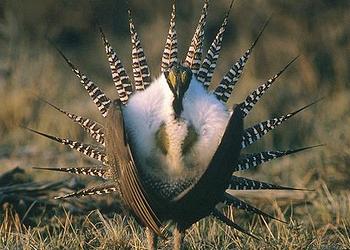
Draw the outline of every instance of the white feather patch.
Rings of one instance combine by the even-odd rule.
[[[195,144],[191,153],[188,157],[192,162],[193,166],[202,171],[207,167],[220,142],[229,118],[229,113],[225,105],[220,102],[213,94],[208,92],[198,80],[192,79],[190,86],[184,98],[183,104],[184,110],[182,116],[187,121],[193,126],[199,135],[197,143]]]
[[[168,86],[163,73],[160,77],[153,81],[146,90],[137,92],[131,96],[127,105],[124,109],[124,113],[127,132],[131,141],[136,159],[139,167],[148,174],[169,180],[187,177],[193,177],[204,171],[216,150],[227,124],[229,118],[229,114],[225,105],[218,101],[214,95],[206,91],[196,79],[192,80],[183,100],[183,111],[180,119],[175,121],[172,107],[173,95]],[[162,124],[166,124],[166,130],[169,141],[169,147],[168,152],[165,156],[156,146],[155,136],[159,128]],[[188,125],[194,127],[199,137],[192,149],[186,155],[182,155],[182,144],[187,135]]]

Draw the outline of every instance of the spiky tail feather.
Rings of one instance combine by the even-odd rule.
[[[73,174],[83,175],[94,176],[100,177],[104,179],[108,179],[112,177],[111,176],[109,172],[106,168],[102,167],[77,167],[65,168],[61,167],[57,168],[34,167],[33,168],[33,169],[62,172]]]
[[[250,47],[238,61],[234,64],[232,66],[228,73],[226,74],[214,92],[218,100],[223,101],[221,102],[226,103],[231,95],[232,92],[234,87],[238,81],[249,58],[254,48],[262,34],[269,22],[270,18],[265,22],[257,37]]]
[[[213,211],[213,214],[216,218],[224,223],[229,226],[257,240],[259,240],[256,236],[252,234],[237,224],[235,223],[224,215],[222,212],[215,208]]]
[[[104,130],[102,125],[97,122],[90,119],[79,116],[61,109],[44,99],[40,98],[40,100],[46,103],[58,111],[64,114],[73,121],[79,124],[89,135],[91,137],[94,139],[103,146],[105,146],[104,134]]]
[[[243,111],[243,115],[244,117],[248,115],[248,114],[254,106],[263,95],[271,86],[278,77],[299,57],[297,56],[288,63],[284,68],[271,78],[264,83],[260,85],[257,89],[250,94],[243,103],[240,104],[241,110]]]
[[[145,55],[139,38],[134,25],[130,9],[128,10],[129,16],[129,25],[131,38],[132,48],[132,64],[135,86],[136,90],[144,90],[151,83],[151,79],[149,70]]]
[[[106,38],[101,27],[99,27],[101,37],[104,43],[105,49],[110,67],[112,75],[112,79],[116,88],[119,98],[123,104],[127,103],[130,95],[131,95],[133,91],[131,82],[128,75],[127,75],[126,71],[116,53]]]
[[[55,199],[62,199],[76,197],[82,197],[92,195],[100,195],[114,193],[120,193],[119,188],[114,184],[104,184],[102,185],[93,187],[80,190],[76,192],[69,193],[62,196],[57,196],[53,198]]]
[[[67,139],[61,138],[43,133],[29,128],[24,128],[32,132],[40,135],[60,143],[66,145],[75,150],[89,157],[97,160],[103,163],[103,164],[107,164],[107,157],[104,151],[98,150],[95,146],[74,141]]]
[[[232,176],[229,184],[228,189],[235,190],[264,190],[268,189],[275,190],[282,190],[301,191],[310,191],[312,190],[287,187],[278,185],[259,181],[237,176]]]
[[[250,154],[244,156],[240,159],[239,160],[237,165],[234,169],[234,171],[239,171],[246,170],[257,167],[259,165],[281,157],[285,156],[299,152],[310,149],[322,146],[325,144],[321,144],[319,145],[318,145],[306,147],[296,149],[281,151],[268,151]]]
[[[89,95],[100,111],[103,117],[106,117],[108,112],[109,107],[111,103],[111,101],[103,92],[94,82],[87,78],[87,76],[79,71],[76,67],[63,53],[63,52],[56,47],[59,53],[70,67],[72,70],[80,80],[80,81],[83,86],[87,91]]]
[[[245,210],[245,211],[253,213],[272,219],[285,223],[287,223],[286,222],[279,219],[262,211],[243,201],[227,193],[225,193],[223,203],[226,205],[231,205],[239,209]]]
[[[204,34],[204,29],[206,24],[206,20],[208,11],[209,0],[205,0],[200,18],[198,24],[198,25],[193,36],[189,49],[186,56],[185,63],[192,71],[194,75],[197,75],[200,66],[202,55],[203,46]]]
[[[178,61],[177,56],[178,50],[177,45],[177,41],[176,26],[175,28],[176,22],[176,10],[175,3],[173,3],[171,16],[170,25],[165,46],[164,51],[162,56],[161,71],[162,72],[164,72],[168,70],[170,66]]]
[[[242,149],[245,148],[260,139],[270,131],[300,112],[315,104],[319,102],[319,101],[323,99],[321,98],[293,112],[292,112],[280,117],[271,119],[257,124],[249,128],[245,129],[245,130],[242,137]]]
[[[197,79],[201,82],[202,82],[204,87],[207,88],[209,87],[213,74],[214,71],[216,67],[218,58],[221,50],[221,47],[224,35],[228,21],[228,18],[233,5],[234,0],[232,0],[229,8],[225,16],[221,26],[216,36],[209,49],[205,58],[202,63],[198,73]]]

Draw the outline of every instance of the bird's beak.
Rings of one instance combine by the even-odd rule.
[[[192,73],[190,69],[182,66],[183,65],[175,65],[171,67],[169,71],[165,73],[168,85],[174,96],[173,104],[174,112],[176,117],[179,117],[183,109],[182,103],[184,95],[188,88],[192,77]]]

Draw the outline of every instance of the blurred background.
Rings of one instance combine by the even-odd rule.
[[[234,3],[217,68],[213,80],[214,87],[233,64],[249,47],[266,20],[272,15],[270,23],[256,46],[230,101],[230,105],[242,101],[256,86],[276,73],[295,56],[300,55],[299,59],[282,75],[258,104],[246,122],[246,126],[293,111],[321,97],[326,97],[323,101],[301,113],[275,130],[247,150],[252,152],[270,149],[286,149],[326,143],[326,146],[277,160],[249,173],[267,181],[300,187],[315,188],[323,182],[334,192],[349,189],[350,136],[350,2],[346,0],[300,1],[260,0],[240,1]],[[127,16],[127,6],[123,0],[105,1],[35,0],[30,1],[10,0],[1,0],[0,8],[0,173],[18,166],[30,170],[34,166],[82,166],[88,163],[79,154],[68,150],[63,146],[32,134],[19,126],[25,126],[55,135],[90,142],[80,128],[65,117],[38,99],[43,98],[68,111],[99,120],[99,113],[78,80],[47,39],[58,47],[111,97],[116,97],[116,92],[112,83],[108,64],[96,24],[96,18],[131,76],[131,50]],[[160,61],[168,29],[172,1],[156,0],[149,1],[129,0],[136,27],[141,39],[153,77],[160,75]],[[198,20],[203,1],[177,0],[177,27],[180,55],[184,56],[187,50]],[[229,4],[230,0],[216,0],[211,2],[206,31],[205,52],[213,40]],[[42,176],[41,171],[34,171],[35,176]],[[52,178],[62,177],[54,172]],[[46,172],[44,178],[50,178]]]

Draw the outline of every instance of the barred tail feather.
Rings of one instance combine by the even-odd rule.
[[[273,190],[285,190],[304,191],[308,191],[310,190],[295,188],[282,186],[274,184],[264,182],[236,176],[232,176],[229,184],[227,189],[236,190],[264,190],[268,189]]]
[[[286,222],[274,217],[275,216],[270,215],[251,205],[227,193],[225,193],[225,197],[223,203],[226,205],[231,205],[239,209],[241,209],[251,213],[254,213],[261,216],[276,220],[281,222],[286,223]]]
[[[25,128],[32,132],[40,135],[60,143],[66,145],[75,150],[89,157],[97,160],[105,164],[107,164],[107,158],[105,152],[98,149],[95,146],[74,141],[67,139],[61,138],[43,133],[29,128]]]
[[[62,199],[76,197],[82,197],[90,195],[99,195],[108,194],[116,192],[119,192],[119,188],[114,184],[104,184],[99,186],[83,189],[76,192],[70,193],[67,194],[62,196],[57,196],[53,198],[55,199]]]
[[[40,99],[58,111],[64,114],[73,121],[79,124],[85,131],[89,133],[89,136],[96,140],[99,143],[103,146],[105,146],[104,133],[104,129],[102,125],[97,122],[94,121],[84,117],[73,114],[59,108],[53,104],[43,99]]]
[[[132,48],[132,65],[135,85],[135,89],[138,90],[143,90],[147,87],[148,87],[151,82],[151,78],[148,65],[146,59],[146,57],[137,33],[134,25],[130,10],[128,10],[129,16],[129,25],[131,38]]]
[[[279,151],[268,151],[257,153],[249,154],[240,159],[239,160],[237,165],[234,169],[234,171],[239,171],[246,170],[257,167],[257,166],[275,159],[292,154],[306,150],[322,146],[324,145],[322,144],[318,145],[312,146],[291,150]]]
[[[186,56],[185,63],[188,67],[190,67],[194,75],[197,75],[200,66],[202,55],[203,44],[204,36],[204,28],[205,28],[208,9],[209,0],[205,0],[199,22],[193,37],[188,51]]]
[[[111,103],[111,101],[95,83],[89,79],[88,79],[86,75],[79,71],[73,63],[64,55],[62,51],[57,48],[56,48],[60,54],[71,68],[72,70],[80,80],[81,83],[87,91],[89,95],[100,111],[103,117],[106,117],[108,112],[109,107]]]
[[[172,7],[172,11],[171,16],[170,25],[164,50],[162,58],[161,68],[161,72],[163,72],[167,71],[170,66],[178,61],[177,56],[178,50],[177,45],[177,41],[176,26],[175,28],[176,22],[176,11],[175,2]]]
[[[243,103],[240,104],[241,108],[244,117],[248,115],[248,114],[254,106],[263,95],[271,86],[276,79],[295,61],[298,57],[298,56],[292,60],[279,72],[271,78],[264,83],[260,85],[257,89],[250,94]]]
[[[228,72],[224,77],[214,92],[218,100],[223,101],[221,102],[226,103],[231,95],[232,92],[234,87],[238,81],[249,58],[254,48],[262,34],[269,22],[270,18],[265,22],[257,37],[251,46],[237,62],[233,64],[231,68]]]
[[[57,168],[51,168],[37,167],[33,167],[33,169],[43,170],[52,171],[62,172],[81,175],[95,176],[100,177],[104,179],[108,179],[110,178],[110,174],[109,174],[107,169],[102,167],[82,167],[76,168],[78,167],[66,168],[61,167]]]
[[[242,149],[245,148],[260,139],[270,131],[278,126],[290,118],[309,107],[315,104],[321,100],[322,99],[319,99],[295,111],[277,118],[274,118],[257,124],[245,130],[242,137]]]
[[[202,81],[204,88],[208,88],[211,82],[214,70],[215,70],[221,49],[223,39],[226,28],[228,22],[228,18],[233,5],[234,0],[232,0],[229,8],[225,16],[222,24],[214,40],[211,45],[203,62],[199,70],[197,78],[201,83]]]
[[[127,104],[129,96],[132,94],[133,88],[132,90],[132,85],[128,75],[127,75],[126,71],[117,55],[112,47],[109,43],[105,36],[101,27],[99,28],[101,36],[101,37],[104,43],[105,51],[106,52],[111,71],[112,75],[112,78],[118,94],[119,98],[123,104]]]

